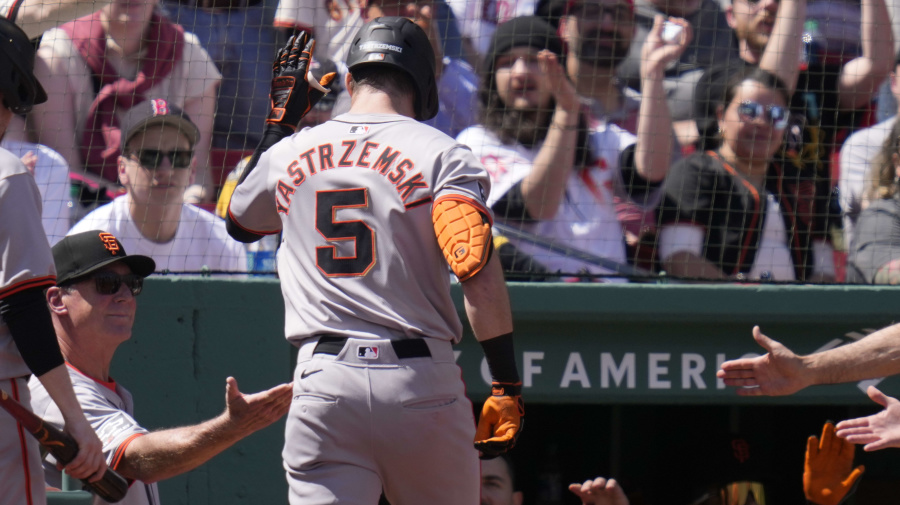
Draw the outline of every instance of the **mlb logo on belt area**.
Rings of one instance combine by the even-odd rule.
[[[376,346],[358,346],[357,356],[362,359],[377,359],[379,354],[378,347]]]

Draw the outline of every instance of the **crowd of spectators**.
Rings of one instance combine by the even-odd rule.
[[[171,210],[190,203],[212,211],[217,198],[230,196],[224,175],[259,142],[267,109],[271,56],[286,37],[303,29],[316,36],[315,67],[345,73],[343,60],[360,25],[381,15],[409,16],[427,32],[438,63],[439,114],[427,123],[470,147],[490,172],[493,188],[488,198],[498,222],[516,229],[516,234],[495,233],[495,243],[510,279],[622,282],[652,279],[660,275],[687,280],[896,283],[884,266],[900,257],[900,240],[891,236],[897,180],[893,175],[894,117],[874,125],[875,109],[896,108],[879,90],[897,91],[891,17],[885,0],[469,0],[400,1],[396,0],[113,0],[92,13],[69,9],[83,17],[57,25],[22,22],[38,48],[35,72],[49,99],[13,121],[3,144],[32,166],[44,199],[44,227],[52,244],[59,240],[86,215],[98,207],[135,201],[135,189],[122,165],[137,160],[122,152],[122,117],[138,105],[159,99],[182,111],[199,133],[191,145],[193,168],[181,196],[167,190]],[[347,110],[347,94],[336,83],[330,94],[303,122],[312,127]],[[168,271],[254,271],[252,258],[235,261],[176,261]],[[200,233],[194,221],[170,212],[165,229],[187,238]],[[138,225],[146,242],[170,251],[176,234]]]

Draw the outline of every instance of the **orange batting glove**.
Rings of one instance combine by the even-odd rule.
[[[480,453],[480,459],[491,459],[497,457],[513,448],[522,429],[524,422],[524,403],[521,397],[521,383],[512,384],[508,383],[492,382],[492,395],[485,401],[477,427],[474,446]]]
[[[856,484],[865,470],[864,466],[859,466],[853,469],[853,461],[855,449],[855,445],[835,435],[835,426],[830,422],[826,422],[822,430],[821,441],[814,436],[809,437],[808,441],[803,475],[804,491],[808,501],[818,505],[839,505],[855,490]]]

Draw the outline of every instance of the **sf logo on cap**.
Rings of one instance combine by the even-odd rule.
[[[113,234],[103,232],[105,233],[99,233],[99,237],[103,243],[106,249],[110,251],[112,255],[116,255],[120,248],[117,240]]]

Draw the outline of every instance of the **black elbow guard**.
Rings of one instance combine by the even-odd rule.
[[[0,300],[0,315],[8,327],[15,343],[24,361],[34,375],[40,376],[64,363],[52,322],[51,316],[41,287],[33,287],[14,294]]]

